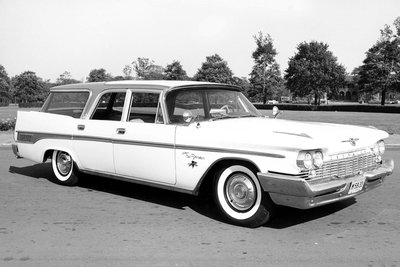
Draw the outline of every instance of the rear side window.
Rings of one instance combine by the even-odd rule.
[[[95,111],[91,119],[98,120],[105,120],[120,121],[122,117],[123,108],[125,99],[125,92],[112,92],[110,93],[106,93],[102,95],[98,103]]]
[[[43,112],[58,114],[70,116],[76,118],[80,118],[81,115],[89,97],[89,92],[52,92],[49,96],[44,106]]]

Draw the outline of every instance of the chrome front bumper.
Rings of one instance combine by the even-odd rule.
[[[385,160],[379,168],[356,176],[344,179],[337,179],[319,184],[313,185],[310,184],[304,179],[281,174],[265,173],[259,173],[257,174],[264,191],[268,192],[274,202],[279,205],[288,206],[301,209],[307,209],[331,203],[350,198],[370,190],[382,184],[384,178],[392,173],[394,168],[394,164],[393,160]],[[349,195],[349,190],[352,182],[361,178],[365,176],[365,182],[363,188],[359,191]]]

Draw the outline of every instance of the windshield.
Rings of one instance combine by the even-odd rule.
[[[232,118],[256,116],[261,116],[260,112],[253,106],[241,92],[232,90],[222,89],[205,89],[185,89],[173,91],[168,94],[166,100],[169,119],[170,123],[175,124],[179,124],[187,122],[184,117],[190,116],[196,119],[196,121],[214,120],[228,118]]]

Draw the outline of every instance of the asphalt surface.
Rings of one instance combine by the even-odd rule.
[[[54,184],[50,163],[36,164],[24,159],[15,159],[9,146],[0,146],[0,266],[278,266],[400,266],[400,203],[399,199],[400,185],[399,177],[400,169],[397,164],[394,171],[379,188],[350,200],[304,211],[280,206],[276,218],[264,226],[254,229],[249,229],[230,225],[220,221],[209,201],[188,195],[91,176],[85,176],[77,187],[68,187]],[[400,162],[400,148],[388,147],[385,157]]]

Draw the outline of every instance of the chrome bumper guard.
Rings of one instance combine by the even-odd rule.
[[[22,158],[19,153],[17,144],[15,143],[14,143],[10,146],[12,146],[12,150],[16,158]]]
[[[394,165],[393,160],[385,160],[379,168],[356,176],[343,179],[332,179],[331,181],[313,185],[310,184],[304,179],[281,174],[265,173],[259,173],[257,174],[264,191],[268,192],[275,204],[302,209],[307,209],[331,203],[350,198],[370,190],[382,184],[385,177],[393,173]],[[363,187],[359,192],[348,194],[352,182],[358,180],[363,177],[366,179]]]

